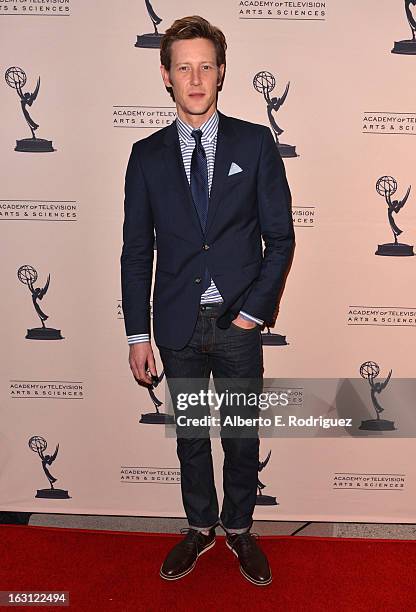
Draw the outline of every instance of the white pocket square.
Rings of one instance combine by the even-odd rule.
[[[234,162],[232,162],[229,171],[228,176],[232,175],[236,173],[242,172],[242,168],[237,164]]]

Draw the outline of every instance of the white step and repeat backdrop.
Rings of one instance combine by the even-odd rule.
[[[329,379],[315,415],[330,418],[354,416],[351,427],[292,429],[286,436],[262,437],[260,486],[256,519],[415,522],[415,395],[413,386],[416,301],[415,275],[416,201],[412,136],[416,135],[414,92],[416,48],[412,38],[414,4],[400,0],[349,2],[345,0],[310,1],[211,0],[154,1],[147,11],[145,0],[0,0],[2,84],[0,88],[1,109],[0,222],[2,252],[0,510],[166,516],[183,516],[175,442],[150,415],[164,398],[164,380],[151,395],[131,377],[121,306],[119,263],[122,231],[124,174],[132,143],[175,120],[175,108],[161,81],[156,36],[150,13],[162,19],[156,29],[162,34],[176,18],[197,13],[223,29],[228,41],[227,73],[218,108],[225,114],[284,130],[278,138],[292,192],[297,246],[272,338],[264,336],[265,377],[289,380],[291,414],[304,417],[312,413],[304,399],[308,382]],[[219,491],[221,487],[222,451],[217,438],[213,444]]]

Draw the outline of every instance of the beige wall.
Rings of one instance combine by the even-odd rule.
[[[166,438],[162,426],[139,424],[140,415],[153,409],[147,393],[132,378],[119,300],[121,296],[119,279],[124,173],[132,143],[158,127],[116,127],[114,109],[124,105],[148,107],[151,113],[175,111],[160,79],[158,51],[133,47],[137,35],[153,30],[142,2],[134,0],[72,0],[61,4],[66,13],[10,15],[0,1],[1,57],[3,75],[9,66],[21,66],[28,76],[24,91],[33,91],[39,74],[42,86],[29,114],[39,123],[38,136],[52,140],[56,152],[39,154],[13,151],[16,140],[30,136],[15,92],[3,82],[0,88],[2,115],[1,159],[2,325],[0,484],[0,509],[48,512],[182,516],[175,440]],[[252,86],[253,76],[262,69],[273,73],[278,83],[272,95],[280,96],[290,80],[289,96],[275,118],[285,131],[280,140],[296,145],[299,158],[284,160],[296,212],[314,206],[314,227],[297,227],[297,250],[274,331],[288,336],[286,347],[264,346],[266,378],[357,378],[362,361],[373,360],[381,366],[380,380],[393,370],[390,387],[380,399],[397,430],[387,435],[269,439],[262,441],[262,459],[271,448],[273,457],[261,475],[267,493],[278,497],[279,506],[257,507],[255,517],[273,519],[349,520],[415,522],[414,503],[415,480],[414,441],[406,433],[394,394],[394,380],[414,377],[414,323],[385,325],[380,314],[375,325],[348,325],[349,306],[408,311],[416,308],[413,257],[375,257],[376,245],[392,240],[384,200],[374,191],[378,176],[393,175],[398,183],[397,198],[402,198],[414,178],[413,131],[363,133],[367,114],[398,119],[408,113],[407,127],[412,128],[414,57],[389,53],[394,41],[411,36],[401,3],[324,1],[322,20],[240,19],[238,1],[181,2],[153,1],[155,11],[164,19],[159,28],[162,33],[176,17],[199,13],[223,29],[229,44],[227,77],[218,107],[226,114],[268,125],[265,102]],[[38,270],[37,288],[51,275],[49,291],[39,304],[49,316],[47,325],[61,329],[64,340],[45,342],[25,339],[26,330],[39,324],[27,287],[18,281],[16,271],[24,263]],[[26,444],[33,434],[46,438],[49,452],[61,445],[50,471],[58,479],[54,486],[69,490],[70,500],[35,499],[36,490],[48,487],[38,456]],[[366,475],[403,478],[401,488],[333,490],[335,473]],[[35,385],[76,383],[83,388],[79,399],[15,395],[11,387],[31,381]],[[396,217],[404,243],[416,244],[416,196],[412,190],[408,202]],[[151,484],[121,481],[122,466],[161,469],[168,483]],[[60,202],[74,206],[68,218],[7,216],[7,206],[27,204],[30,216]],[[217,439],[214,443],[219,490],[222,455]],[[16,4],[18,9],[40,7],[29,2]],[[328,414],[337,414],[334,406],[328,406]],[[368,392],[368,413],[373,412]]]

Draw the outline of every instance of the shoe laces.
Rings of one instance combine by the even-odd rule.
[[[238,545],[241,546],[242,550],[247,551],[255,546],[255,540],[260,537],[258,533],[254,532],[244,532],[239,534],[230,541],[230,544],[233,549]],[[234,535],[233,533],[229,535]]]
[[[203,534],[199,531],[191,528],[181,528],[180,531],[182,533],[186,533],[186,536],[183,542],[184,545],[191,547],[199,545],[203,543],[202,538]]]

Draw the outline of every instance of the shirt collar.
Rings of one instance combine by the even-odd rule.
[[[211,143],[217,134],[218,129],[219,117],[216,109],[213,114],[200,126],[202,132],[202,142]],[[187,144],[190,142],[195,142],[191,132],[195,129],[177,116],[176,121],[177,128],[180,139]]]

